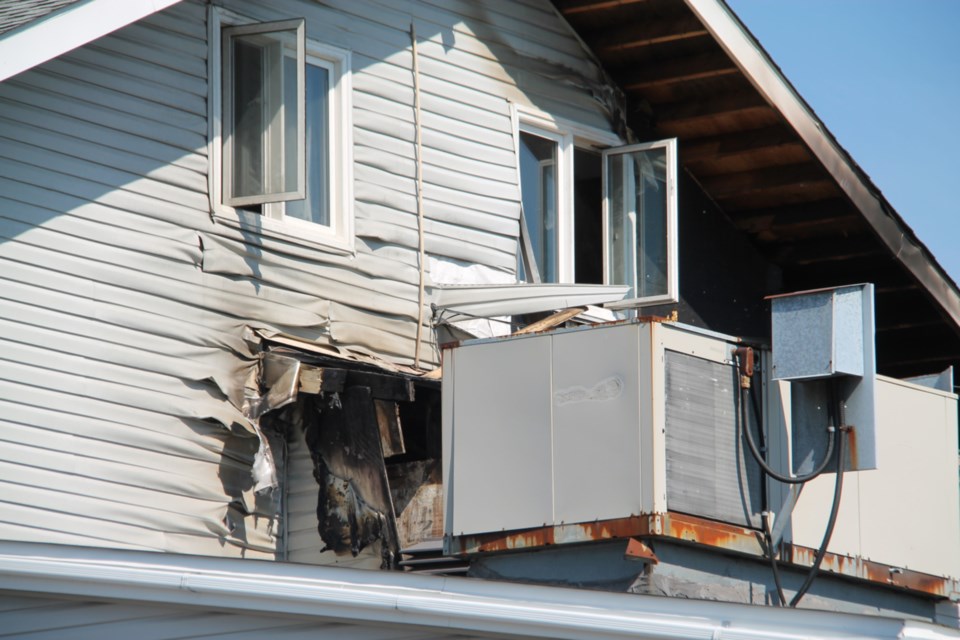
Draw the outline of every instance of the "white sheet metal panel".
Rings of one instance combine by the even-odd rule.
[[[955,395],[906,382],[877,376],[877,443],[881,464],[879,469],[845,473],[841,508],[829,551],[848,556],[859,556],[881,563],[936,575],[957,577],[960,573],[960,550],[956,543],[960,536],[960,492],[958,488],[957,443],[957,400]],[[835,475],[827,474],[807,484],[797,504],[791,523],[793,543],[818,548],[830,509]]]
[[[457,351],[454,362],[453,380],[443,381],[453,387],[453,422],[445,427],[445,436],[451,441],[452,455],[447,509],[452,510],[451,523],[455,534],[507,530],[554,522],[553,499],[553,465],[551,445],[551,343],[548,335],[475,345]]]
[[[642,512],[641,493],[644,477],[641,461],[639,379],[639,342],[641,333],[635,325],[561,333],[552,337],[553,452],[554,522],[581,522],[621,517]]]

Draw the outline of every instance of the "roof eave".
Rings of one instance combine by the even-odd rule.
[[[770,105],[777,110],[801,138],[894,257],[929,293],[956,327],[960,327],[960,290],[910,228],[835,139],[796,91],[760,45],[722,0],[685,0],[687,5],[731,58],[748,80]]]
[[[3,34],[0,38],[0,82],[61,55],[179,2],[181,0],[87,0],[64,8]]]

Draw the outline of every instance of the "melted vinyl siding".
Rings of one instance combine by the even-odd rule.
[[[306,16],[309,37],[351,50],[353,58],[353,92],[355,136],[355,188],[358,237],[416,247],[416,212],[412,60],[408,25],[415,22],[419,41],[423,119],[424,169],[428,252],[433,255],[488,265],[511,273],[515,267],[518,201],[509,101],[552,110],[558,116],[609,129],[599,105],[579,85],[587,85],[594,70],[583,62],[577,41],[569,35],[546,2],[538,12],[511,2],[477,8],[474,3],[456,3],[453,10],[427,3],[409,2],[333,1],[320,4],[289,1],[272,4],[268,10],[254,2],[239,0],[226,4],[235,11],[262,20]],[[534,38],[549,45],[527,43]]]
[[[255,347],[245,337],[250,322],[268,324],[282,313],[294,325],[323,326],[329,309],[313,295],[256,291],[247,283],[204,274],[198,229],[210,226],[206,187],[206,32],[204,7],[188,3],[3,83],[0,87],[0,528],[1,538],[232,556],[273,557],[276,547],[271,501],[253,495],[250,469],[259,440],[239,410],[245,380],[255,365]],[[177,66],[159,63],[157,51],[172,51]]]
[[[259,440],[240,410],[244,385],[254,371],[257,349],[249,329],[260,327],[410,363],[414,350],[418,273],[412,61],[408,28],[415,21],[420,42],[427,252],[432,256],[514,272],[519,198],[508,101],[549,109],[569,119],[604,128],[603,112],[584,89],[594,70],[579,57],[579,47],[547,4],[336,1],[318,3],[287,0],[265,4],[228,0],[224,6],[258,20],[306,16],[309,37],[351,50],[353,66],[354,171],[356,254],[344,256],[211,222],[207,189],[207,7],[187,1],[0,84],[0,538],[235,556],[272,557],[278,550],[274,500],[252,491],[251,467]],[[426,362],[438,358],[427,330]]]

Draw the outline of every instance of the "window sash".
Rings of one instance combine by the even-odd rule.
[[[223,203],[233,207],[303,199],[305,194],[305,32],[304,19],[224,28],[222,32],[223,138],[222,162]],[[296,87],[293,93],[285,80],[284,65],[288,56],[296,56]],[[242,67],[238,58],[247,57]]]
[[[608,149],[603,152],[603,215],[605,282],[609,284],[626,284],[631,286],[630,298],[620,304],[674,302],[678,300],[677,235],[676,139],[630,145]]]
[[[538,273],[542,282],[559,282],[559,225],[561,213],[560,184],[563,176],[559,175],[561,152],[560,140],[531,131],[520,130],[520,168],[521,190],[527,232]]]

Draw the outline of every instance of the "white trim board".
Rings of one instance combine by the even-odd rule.
[[[31,22],[0,36],[0,82],[97,39],[179,2],[181,0],[89,0],[71,5],[35,21]]]

